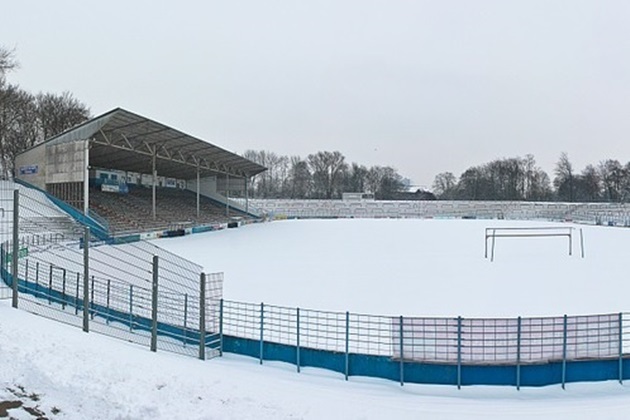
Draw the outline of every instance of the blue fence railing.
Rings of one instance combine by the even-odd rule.
[[[16,183],[38,191],[45,195],[49,200],[79,223],[90,228],[92,235],[99,239],[104,240],[109,238],[109,234],[106,227],[103,226],[92,218],[83,214],[83,213],[60,199],[52,195],[45,191],[19,179],[14,179]]]

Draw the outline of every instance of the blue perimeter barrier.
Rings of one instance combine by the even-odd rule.
[[[617,359],[574,361],[567,361],[565,367],[565,377],[563,382],[563,361],[541,364],[517,365],[465,365],[429,363],[404,362],[390,357],[356,354],[350,353],[346,362],[346,353],[306,348],[299,349],[295,346],[267,342],[263,342],[263,360],[285,362],[301,367],[311,367],[327,369],[349,376],[362,376],[380,378],[406,383],[452,385],[457,386],[481,385],[522,386],[534,387],[575,382],[585,382],[627,379],[630,375],[630,370],[627,365]],[[231,336],[223,336],[223,351],[252,357],[259,358],[261,346],[259,341]],[[517,379],[519,369],[521,381]]]
[[[207,332],[205,342],[220,339],[222,351],[257,358],[261,361],[278,361],[296,365],[298,372],[301,367],[312,367],[330,370],[349,376],[362,376],[386,379],[406,383],[450,385],[458,386],[478,385],[529,386],[533,387],[576,382],[585,382],[629,379],[630,369],[625,361],[626,357],[591,360],[554,361],[550,363],[490,365],[410,362],[392,357],[340,352],[288,345],[222,334],[224,314],[222,301],[218,332]],[[64,305],[79,313],[84,309],[82,300],[42,285],[19,279],[18,291],[39,298],[44,303],[48,300]],[[100,305],[91,304],[89,313],[107,322],[116,322],[132,330],[151,332],[151,319],[135,315]],[[158,335],[189,345],[199,345],[199,330],[187,329],[160,321],[158,328]],[[12,277],[2,264],[1,270],[2,278],[7,285],[12,285]],[[6,262],[6,254],[1,259]]]

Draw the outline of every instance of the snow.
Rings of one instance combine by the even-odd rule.
[[[5,388],[20,386],[40,397],[36,404],[49,415],[53,406],[62,411],[52,418],[132,419],[149,418],[172,419],[322,419],[378,419],[382,418],[481,419],[525,418],[554,419],[568,417],[576,420],[598,418],[625,419],[630,406],[630,389],[615,382],[592,384],[570,384],[564,392],[559,386],[517,390],[506,387],[466,387],[458,391],[455,387],[406,385],[402,388],[396,382],[353,377],[347,383],[341,375],[322,370],[305,368],[299,375],[292,366],[279,363],[266,363],[261,367],[255,359],[230,355],[204,362],[193,358],[166,353],[151,353],[148,349],[95,334],[85,334],[78,329],[10,308],[7,302],[0,302],[0,311],[0,400],[16,398]]]
[[[566,255],[566,241],[551,239],[504,239],[498,241],[494,263],[483,257],[483,229],[488,226],[529,225],[503,221],[385,220],[330,220],[274,222],[156,242],[203,265],[207,271],[226,271],[225,294],[227,298],[333,310],[338,309],[389,314],[491,316],[503,315],[613,312],[625,309],[623,298],[629,291],[623,281],[624,252],[630,240],[630,230],[583,226],[586,248],[586,258]],[[0,313],[0,402],[20,398],[25,405],[36,406],[50,418],[138,419],[143,418],[174,419],[376,419],[385,418],[408,419],[530,419],[623,419],[630,408],[630,388],[616,382],[568,384],[565,391],[559,385],[540,388],[482,387],[427,386],[356,377],[346,382],[341,374],[305,367],[297,374],[293,365],[266,362],[261,367],[256,359],[230,355],[208,361],[163,352],[151,353],[147,348],[99,335],[10,308],[8,300],[1,300]],[[34,418],[20,408],[8,412],[15,418]]]
[[[625,281],[627,270],[625,250],[630,248],[630,231],[626,229],[561,223],[491,220],[336,219],[332,220],[291,220],[245,226],[240,228],[157,241],[160,246],[194,261],[209,271],[225,272],[224,298],[228,299],[314,309],[388,315],[428,316],[503,317],[612,313],[628,310],[626,297],[630,292],[630,283]],[[485,227],[544,227],[574,227],[573,255],[569,257],[567,238],[556,237],[536,238],[497,238],[494,263],[484,257]],[[581,228],[584,236],[585,258],[580,257],[579,234]]]

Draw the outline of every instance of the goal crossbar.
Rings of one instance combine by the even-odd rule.
[[[491,227],[485,228],[485,258],[488,258],[488,240],[491,239],[490,254],[490,261],[494,260],[496,238],[552,237],[566,237],[568,240],[568,252],[571,256],[573,252],[573,227],[548,227]],[[583,242],[582,231],[580,228],[580,243],[582,247],[582,257],[584,253],[583,248]]]

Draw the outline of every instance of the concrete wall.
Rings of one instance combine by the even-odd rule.
[[[213,176],[212,177],[200,178],[200,192],[202,195],[211,196],[215,195],[217,191],[217,178]],[[186,189],[195,192],[197,191],[197,184],[196,179],[186,181]]]
[[[33,148],[17,156],[15,160],[15,177],[39,188],[45,190],[46,176],[46,148],[44,144]]]
[[[241,178],[230,177],[229,181],[229,185],[230,195],[237,194],[242,195],[245,190],[245,179]],[[228,185],[226,177],[222,176],[217,178],[216,188],[219,193],[223,194],[226,190],[226,186]]]
[[[76,141],[76,142],[57,144],[59,145],[46,145],[46,170],[45,179],[47,184],[53,183],[76,182],[83,182],[85,174],[84,149],[85,147],[85,141]]]

